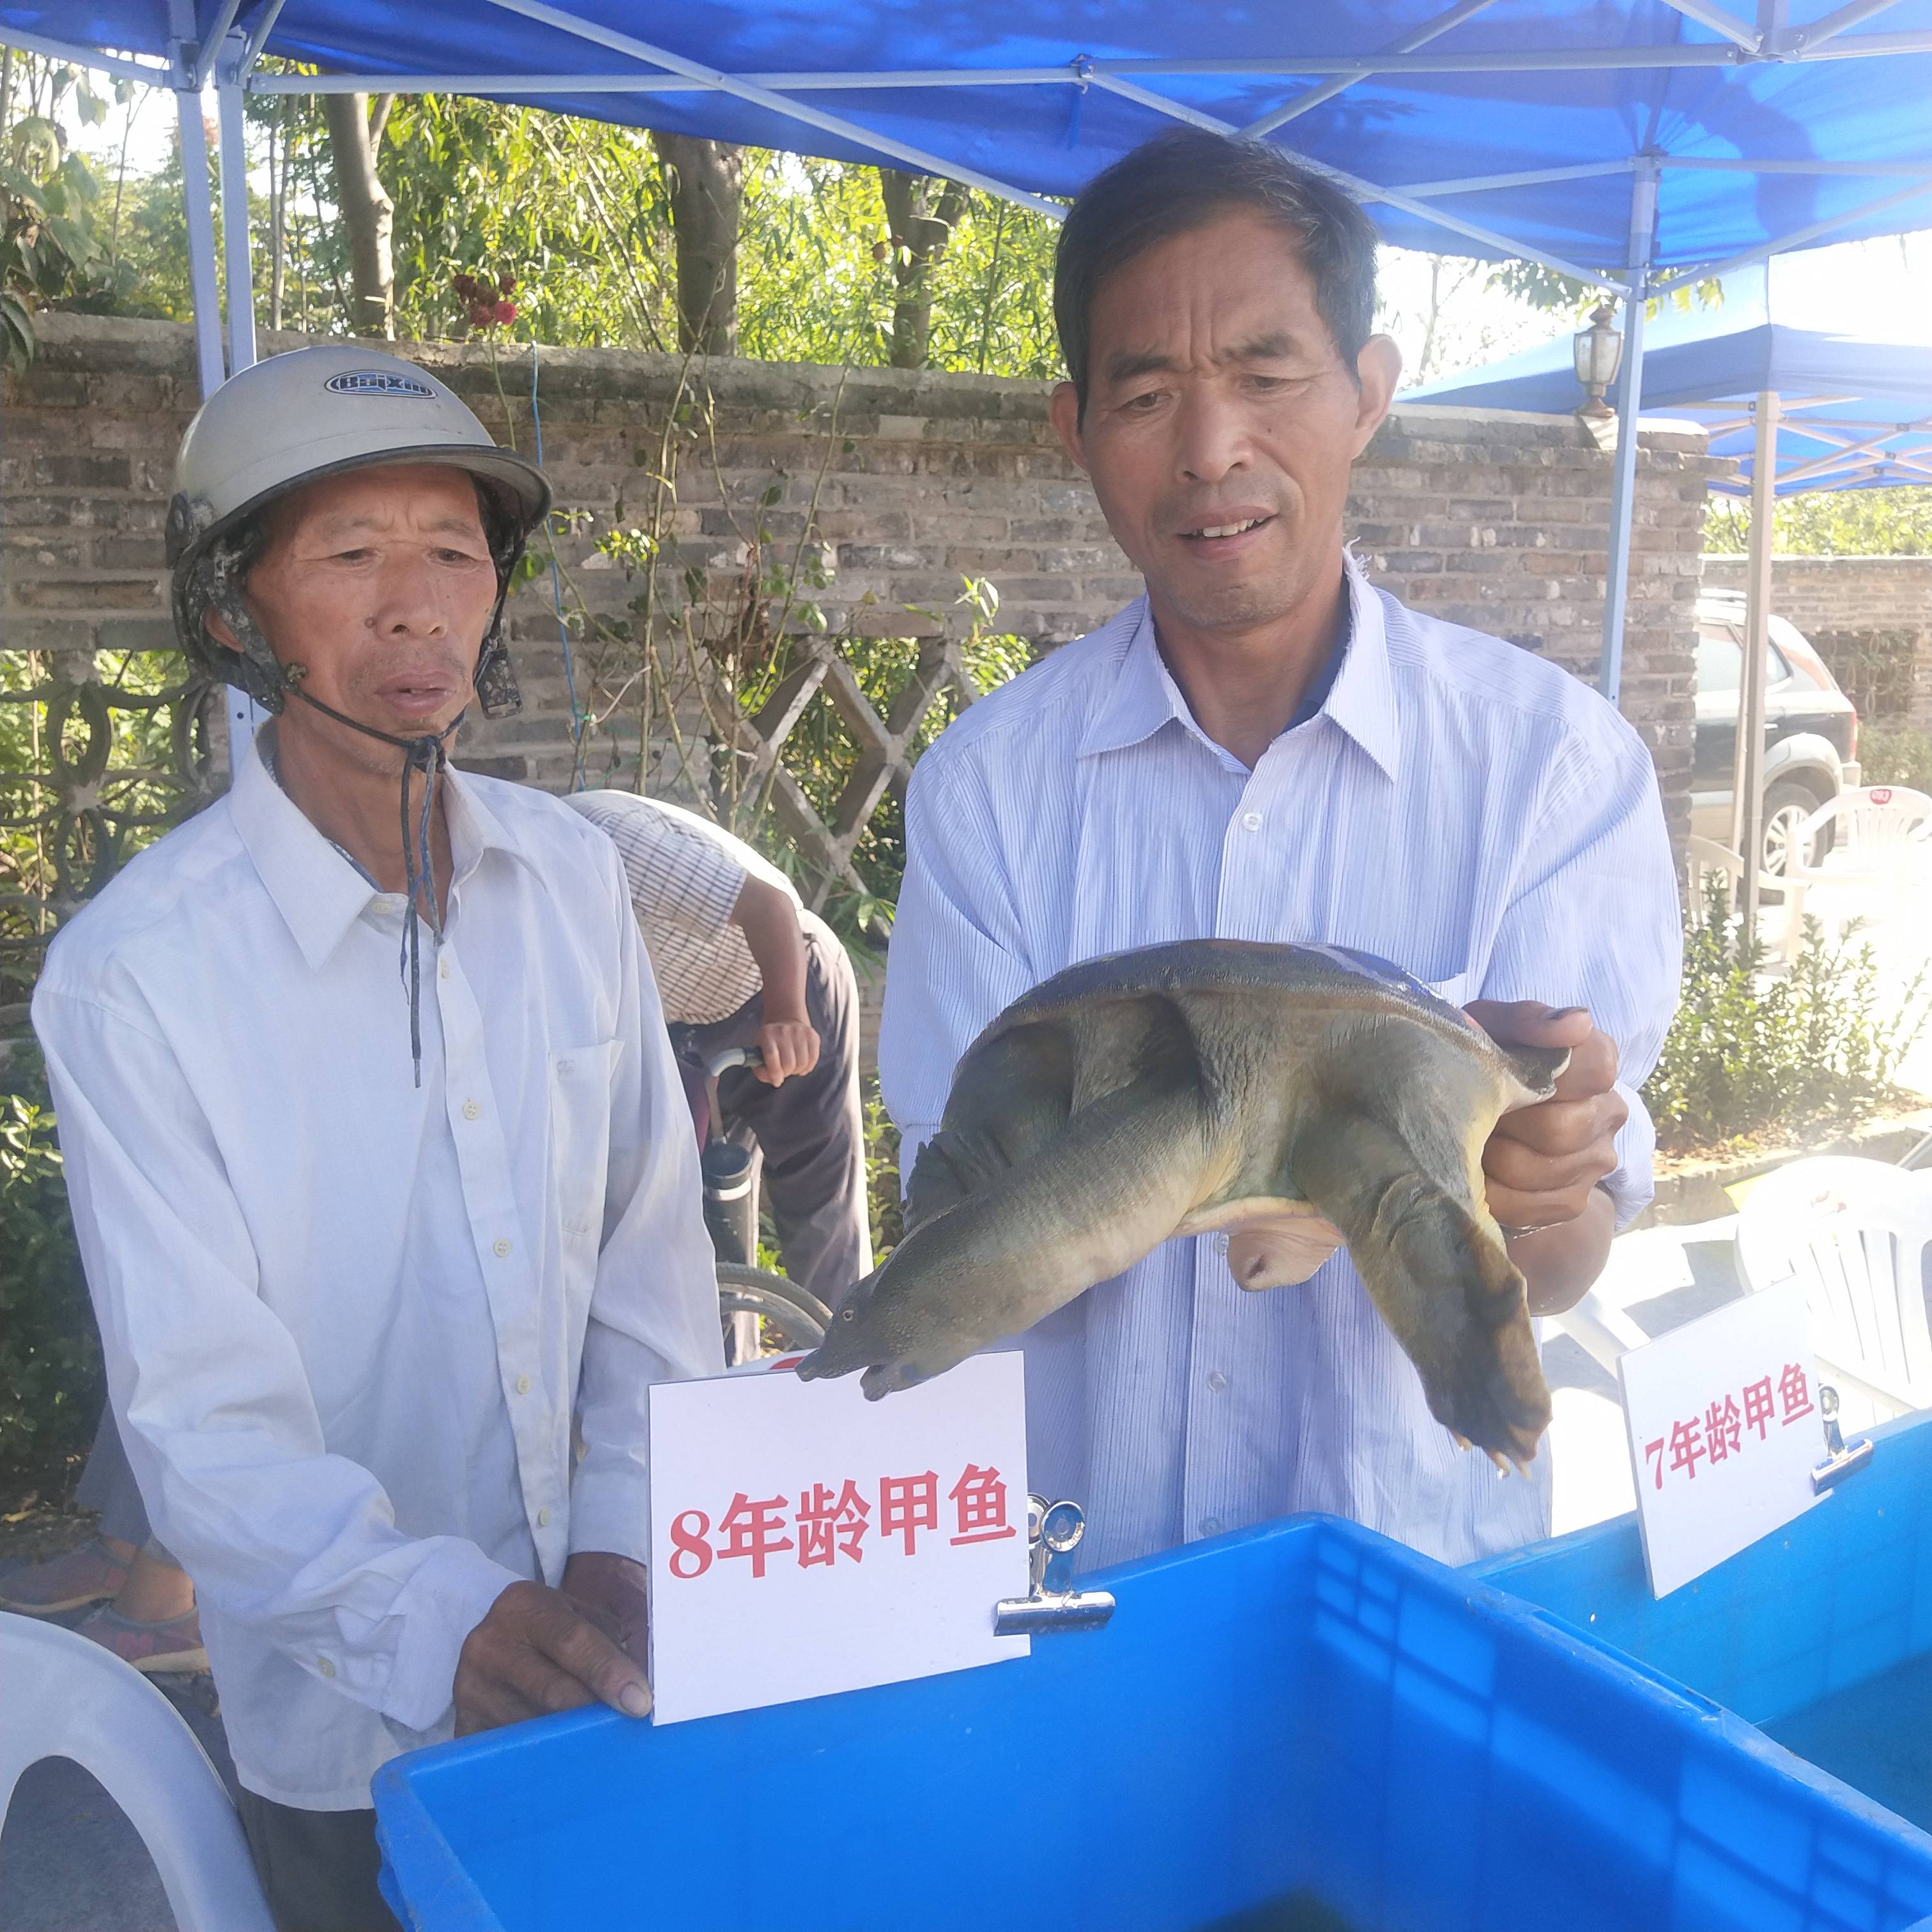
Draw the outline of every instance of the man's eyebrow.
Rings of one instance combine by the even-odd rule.
[[[1240,364],[1290,358],[1298,352],[1298,340],[1291,332],[1276,331],[1253,337],[1226,350],[1214,359],[1224,364]],[[1168,372],[1177,366],[1174,358],[1164,351],[1121,350],[1108,356],[1102,369],[1104,379],[1111,382],[1125,382],[1147,374]]]
[[[1106,379],[1115,382],[1128,381],[1145,374],[1170,371],[1176,367],[1174,358],[1160,350],[1123,350],[1116,351],[1106,359],[1103,371]]]
[[[316,541],[334,541],[354,533],[388,528],[390,520],[370,512],[346,512],[329,514],[317,519],[310,532]],[[434,533],[456,533],[481,538],[482,535],[478,522],[453,511],[428,518],[422,527]]]

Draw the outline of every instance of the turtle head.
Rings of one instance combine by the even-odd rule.
[[[820,1345],[797,1364],[796,1372],[800,1380],[836,1378],[870,1366],[876,1358],[871,1314],[874,1294],[884,1264],[853,1285],[833,1312],[831,1322]]]
[[[1509,1099],[1504,1111],[1547,1100],[1554,1095],[1557,1080],[1568,1067],[1571,1057],[1570,1048],[1498,1044],[1498,1048],[1521,1093]]]

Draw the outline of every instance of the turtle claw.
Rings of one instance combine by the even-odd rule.
[[[1498,1480],[1506,1479],[1510,1473],[1510,1461],[1498,1450],[1490,1450],[1486,1452]]]
[[[1460,1451],[1467,1452],[1473,1445],[1469,1438],[1459,1432],[1451,1430],[1452,1438]]]

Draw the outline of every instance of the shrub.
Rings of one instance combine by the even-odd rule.
[[[1905,725],[1864,725],[1861,728],[1859,745],[1863,783],[1867,785],[1894,784],[1932,793],[1932,735]]]
[[[98,1419],[103,1392],[99,1346],[76,1248],[51,1108],[46,1102],[44,1077],[35,1066],[22,1084],[26,1090],[0,1095],[0,1467],[41,1468],[87,1443]]]
[[[1709,1148],[1817,1126],[1851,1126],[1903,1096],[1893,1076],[1928,1018],[1928,968],[1922,969],[1902,998],[1881,1000],[1876,956],[1852,925],[1835,941],[1827,941],[1818,920],[1806,919],[1802,945],[1786,978],[1766,980],[1762,944],[1731,915],[1725,881],[1713,880],[1700,919],[1687,933],[1684,981],[1678,1011],[1643,1095],[1666,1150]]]

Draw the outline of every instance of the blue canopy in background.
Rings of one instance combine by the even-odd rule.
[[[1741,496],[1750,494],[1755,460],[1754,399],[1766,392],[1777,394],[1775,493],[1932,484],[1932,345],[1886,343],[1789,328],[1771,321],[1766,302],[1728,287],[1722,308],[1669,316],[1656,326],[1646,349],[1643,406],[1705,426],[1712,454],[1741,459],[1739,476],[1712,487]],[[1585,400],[1574,375],[1568,336],[1486,367],[1405,393],[1408,399],[1558,415],[1575,410]]]
[[[1932,0],[1763,0],[1754,18],[1702,0],[0,0],[0,38],[76,52],[114,48],[208,76],[225,34],[238,26],[251,48],[370,80],[450,92],[493,92],[577,114],[853,160],[924,164],[1025,196],[1070,196],[1100,168],[1177,118],[1261,133],[1360,183],[1390,240],[1441,251],[1542,256],[1613,272],[1631,265],[1633,177],[1654,166],[1658,182],[1651,268],[1706,264],[1768,244],[1792,245],[1824,223],[1834,240],[1932,224]]]

